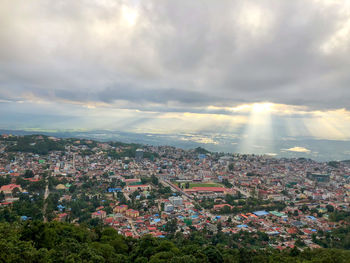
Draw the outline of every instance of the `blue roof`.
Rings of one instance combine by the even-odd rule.
[[[155,223],[162,221],[159,219],[155,219],[152,221],[157,222]]]
[[[108,188],[108,192],[118,192],[122,190],[121,188]]]
[[[245,225],[237,225],[238,228],[247,228],[249,226]]]
[[[255,214],[257,216],[262,216],[270,214],[266,211],[257,211],[252,213]]]
[[[312,220],[316,220],[317,219],[313,216],[307,216],[308,218]]]

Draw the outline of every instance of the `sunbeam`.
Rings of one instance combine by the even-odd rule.
[[[261,154],[273,152],[273,147],[272,143],[273,135],[272,128],[271,113],[273,109],[273,103],[256,103],[251,106],[251,110],[250,114],[244,133],[242,134],[242,138],[240,146],[240,153],[259,153]]]

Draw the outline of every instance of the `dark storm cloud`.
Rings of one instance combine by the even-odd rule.
[[[165,111],[196,111],[199,106],[232,106],[242,103],[265,101],[306,106],[319,109],[349,107],[350,45],[350,6],[343,1],[181,1],[55,1],[42,0],[33,2],[0,0],[0,97],[9,100],[35,99],[59,101],[63,100],[74,103],[101,102],[113,105],[120,100],[130,103],[129,108],[152,109],[156,103],[158,112],[163,105]],[[169,106],[172,102],[176,107]]]

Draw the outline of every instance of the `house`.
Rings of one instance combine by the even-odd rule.
[[[19,199],[18,197],[13,197],[13,193],[17,191],[22,192],[24,192],[23,191],[20,185],[12,184],[8,184],[10,185],[5,185],[0,188],[0,193],[3,192],[5,196],[5,200],[8,202],[12,202]]]
[[[228,204],[216,204],[218,205],[214,205],[213,209],[214,207],[214,210],[219,210],[225,207],[230,207],[228,208],[232,209],[232,206]]]
[[[121,213],[125,212],[128,208],[128,206],[126,205],[119,205],[121,206],[117,206],[112,210],[116,213]]]
[[[150,185],[146,185],[148,184],[144,185],[130,185],[126,186],[126,190],[130,192],[139,191],[145,191],[145,190],[149,191],[151,189]]]
[[[131,209],[128,209],[126,212],[126,216],[128,216],[134,218],[138,217],[139,215],[139,211]]]
[[[4,185],[0,188],[0,192],[2,192],[6,195],[12,195],[14,189],[15,191],[16,187],[21,193],[22,191],[22,189],[20,185],[14,184],[7,184],[9,185]]]
[[[105,211],[101,210],[97,211],[91,214],[91,217],[94,218],[98,218],[102,219],[106,218],[106,214],[107,215]]]

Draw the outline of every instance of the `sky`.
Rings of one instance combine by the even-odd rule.
[[[262,0],[199,1],[177,0],[148,1],[132,0],[127,1],[109,0],[38,0],[34,1],[0,0],[0,129],[106,129],[122,131],[156,133],[226,134],[234,138],[240,138],[238,149],[242,152],[252,152],[263,139],[276,140],[295,140],[299,138],[322,140],[350,141],[350,0],[302,0],[284,1]],[[283,150],[304,153],[313,151],[304,146],[297,145]],[[202,143],[215,144],[215,136],[209,140],[198,137]]]

